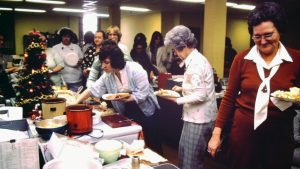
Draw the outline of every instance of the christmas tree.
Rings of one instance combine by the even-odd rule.
[[[23,107],[23,117],[27,117],[31,116],[32,111],[35,107],[36,104],[41,103],[42,99],[49,98],[53,96],[54,92],[52,88],[53,83],[51,81],[48,76],[48,70],[45,64],[46,58],[45,50],[46,48],[45,37],[38,32],[34,31],[27,36],[27,40],[25,42],[26,47],[24,57],[24,69],[18,72],[18,76],[19,78],[16,87],[15,86],[16,92],[16,106]]]

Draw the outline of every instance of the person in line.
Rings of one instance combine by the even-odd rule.
[[[156,31],[154,32],[153,32],[150,42],[148,50],[150,54],[149,56],[150,58],[151,63],[155,65],[157,65],[156,58],[158,49],[162,46],[163,46],[164,42],[163,41],[163,37],[161,33],[157,31]]]
[[[152,80],[153,76],[158,76],[159,72],[158,70],[150,61],[148,54],[146,53],[147,43],[143,41],[136,41],[133,46],[133,48],[130,53],[130,54],[134,61],[138,62],[146,71],[147,73],[149,82],[152,83]]]
[[[270,96],[271,93],[277,90],[287,90],[291,87],[300,85],[300,51],[285,47],[280,40],[281,34],[285,32],[287,27],[287,21],[283,10],[276,2],[265,2],[251,11],[248,17],[248,30],[255,44],[252,48],[239,52],[232,63],[231,69],[225,95],[222,100],[213,132],[210,140],[208,144],[208,151],[214,157],[221,144],[221,135],[225,126],[228,122],[232,121],[231,128],[227,137],[228,148],[227,155],[230,169],[290,169],[292,163],[294,143],[293,134],[293,119],[296,113],[291,103],[280,101]]]
[[[228,77],[230,68],[236,54],[237,54],[236,50],[232,47],[231,39],[228,37],[226,37],[225,40],[225,47],[224,64],[224,70],[223,77]]]
[[[61,43],[57,44],[58,45],[53,46],[53,53],[59,55],[62,59],[63,57],[64,65],[64,69],[60,71],[61,74],[63,78],[63,80],[67,85],[68,89],[73,91],[76,92],[81,85],[82,87],[82,72],[81,65],[83,57],[82,51],[78,45],[71,42],[74,35],[74,33],[68,28],[62,28],[59,32],[59,34],[61,38]]]
[[[94,40],[94,36],[95,36],[93,32],[91,31],[87,31],[84,35],[83,40],[84,44],[82,46],[82,50],[83,54],[85,54],[88,48],[92,46],[93,46]]]
[[[132,61],[132,59],[129,53],[128,47],[120,42],[121,38],[122,35],[120,30],[119,27],[115,26],[111,26],[107,28],[106,33],[106,37],[111,40],[115,42],[121,50],[123,52],[125,60],[128,61]],[[102,73],[101,64],[99,60],[97,59],[93,62],[89,76],[87,80],[87,87],[89,87],[99,78]]]
[[[171,29],[165,36],[165,45],[171,45],[174,49],[177,55],[182,59],[186,66],[186,70],[184,73],[182,87],[175,86],[171,89],[180,92],[181,91],[183,96],[178,98],[165,98],[183,106],[183,111],[182,118],[184,122],[178,150],[179,158],[179,168],[184,169],[204,169],[204,162],[208,140],[210,138],[217,112],[217,105],[215,97],[213,69],[207,59],[196,49],[197,41],[190,29],[183,25],[179,25]]]
[[[160,47],[159,47],[157,51],[156,60],[156,65],[160,73],[165,73],[169,72],[170,74],[171,63],[172,65],[173,54],[172,47],[168,45],[169,46],[164,45]]]
[[[106,35],[104,31],[100,30],[95,32],[93,45],[88,48],[84,54],[84,56],[83,61],[81,66],[83,71],[83,74],[84,82],[86,82],[86,85],[89,86],[90,81],[87,80],[89,77],[90,70],[93,69],[97,69],[101,66],[93,67],[92,66],[95,60],[98,60],[98,55],[101,49],[102,42],[106,39]],[[98,74],[94,74],[90,76],[90,78],[96,79],[100,78]],[[91,71],[94,72],[98,72],[97,70],[95,71]],[[99,63],[98,61],[95,62]],[[101,71],[100,69],[99,71]]]
[[[139,32],[141,33],[137,33],[134,38],[134,44],[137,43],[146,43],[147,49],[146,47],[146,52],[150,60],[151,53],[149,49],[148,51],[147,39],[145,35],[146,34]],[[132,53],[132,50],[131,51]]]
[[[155,151],[162,152],[161,143],[158,134],[158,122],[156,110],[160,108],[152,86],[149,84],[146,71],[142,67],[141,65],[135,62],[125,61],[123,52],[121,50],[113,40],[105,40],[99,54],[99,59],[101,63],[101,66],[104,72],[98,80],[90,87],[83,92],[78,98],[74,104],[77,104],[82,102],[91,96],[101,98],[105,93],[114,94],[126,90],[131,92],[130,96],[112,101],[113,108],[119,113],[123,114],[129,118],[134,120],[142,126],[145,138],[146,145]]]
[[[121,40],[122,34],[119,27],[117,26],[112,26],[108,27],[106,31],[108,39],[110,39],[116,42],[117,43],[119,48],[120,48],[124,55],[124,58],[127,60],[132,60],[131,56],[130,55],[128,47],[124,44],[120,42]]]

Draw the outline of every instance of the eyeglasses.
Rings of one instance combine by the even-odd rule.
[[[265,40],[272,40],[272,35],[273,37],[274,32],[269,32],[271,33],[266,33],[262,35],[253,35],[252,39],[255,41],[259,41],[262,40],[263,37]]]

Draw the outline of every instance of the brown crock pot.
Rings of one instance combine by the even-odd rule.
[[[52,119],[53,117],[63,115],[65,113],[66,105],[66,99],[64,98],[51,98],[47,99],[43,99],[42,102],[42,118],[45,119]]]
[[[76,104],[78,105],[73,105],[67,106],[66,111],[67,115],[67,119],[69,126],[69,133],[72,134],[87,134],[91,132],[92,130],[92,107],[87,105],[81,104]]]

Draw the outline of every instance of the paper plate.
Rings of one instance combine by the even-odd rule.
[[[271,96],[278,99],[279,100],[283,101],[296,103],[300,103],[300,99],[298,98],[299,99],[284,97],[280,97],[273,93],[271,93]]]
[[[165,97],[175,97],[176,98],[181,97],[179,93],[175,91],[171,90],[167,90],[161,89],[159,91],[155,91],[154,94],[158,96]]]
[[[67,65],[72,66],[76,66],[78,64],[79,58],[77,54],[73,52],[72,52],[70,53],[69,53],[64,56],[64,60]]]
[[[118,100],[129,96],[128,95],[129,93],[118,93],[116,94],[106,94],[102,95],[102,98],[105,100],[109,100],[113,101],[114,100]],[[120,97],[116,97],[120,94],[128,94],[126,95],[128,96],[123,97],[121,96],[122,97],[118,96]]]

